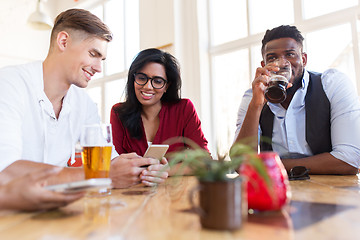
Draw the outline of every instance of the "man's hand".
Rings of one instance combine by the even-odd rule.
[[[266,89],[268,85],[270,75],[270,71],[266,68],[264,67],[260,67],[256,69],[255,77],[252,83],[252,90],[253,94],[252,101],[256,106],[263,106],[265,102],[264,92]]]
[[[252,102],[255,106],[263,106],[266,102],[266,100],[264,96],[264,93],[267,87],[270,80],[270,72],[273,71],[275,72],[280,70],[280,68],[273,63],[270,63],[262,67],[257,68],[255,75],[255,77],[252,83],[252,89],[253,93]],[[288,88],[292,87],[292,83],[288,83],[287,89]]]
[[[36,210],[50,209],[64,206],[84,196],[84,193],[60,193],[47,190],[43,187],[49,177],[57,175],[63,168],[58,167],[55,167],[43,170],[37,170],[17,178],[0,187],[0,207],[4,209],[28,210]]]
[[[141,183],[140,175],[144,170],[144,168],[140,166],[149,165],[160,165],[159,160],[154,159],[150,158],[144,158],[139,156],[135,153],[130,153],[128,154],[122,154],[112,160],[110,171],[110,177],[112,180],[114,188],[124,188],[132,186]]]
[[[167,179],[169,175],[170,167],[168,166],[168,162],[166,158],[164,156],[161,161],[161,163],[153,165],[151,165],[145,170],[143,170],[140,176],[142,183],[148,186],[154,186],[165,181],[165,179]]]

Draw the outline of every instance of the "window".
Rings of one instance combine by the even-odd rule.
[[[109,122],[110,120],[110,113],[112,106],[116,103],[125,101],[125,92],[126,80],[128,79],[120,79],[116,80],[105,83],[105,93],[106,91],[105,100],[105,122]]]
[[[220,1],[210,1],[210,12],[211,16],[210,21],[212,30],[211,35],[212,44],[215,45],[221,44],[230,41],[247,36],[247,20],[246,5],[246,1],[232,0],[224,0]]]
[[[341,25],[310,32],[305,36],[306,42],[306,52],[308,52],[308,63],[307,65],[308,69],[313,69],[319,72],[323,72],[325,70],[329,68],[335,68],[345,73],[353,80],[355,85],[355,74],[352,39],[350,24]]]
[[[289,0],[250,0],[249,3],[249,22],[251,34],[259,33],[277,26],[286,24],[290,24],[294,22],[293,2]]]
[[[358,5],[358,0],[340,0],[342,1],[336,0],[316,0],[318,1],[310,0],[303,0],[304,12],[304,18],[306,19],[311,18],[338,11],[340,10]]]
[[[261,66],[262,57],[261,52],[261,44],[255,44],[250,46],[251,54],[251,69],[250,81],[251,83],[252,79],[254,75],[255,77],[256,69]]]
[[[242,95],[238,93],[246,91],[249,86],[249,75],[248,50],[244,49],[225,54],[214,56],[212,61],[213,71],[213,96],[215,100],[214,103],[216,111],[213,117],[216,128],[215,136],[217,140],[215,145],[220,154],[226,153],[231,145],[234,139],[236,119],[236,113],[238,109],[238,104],[228,104],[231,103],[240,103]],[[235,114],[228,114],[233,113]]]
[[[103,20],[109,27],[113,34],[113,39],[111,43],[109,43],[107,53],[107,58],[104,62],[103,67],[103,72],[96,74],[96,78],[91,81],[86,89],[93,101],[97,103],[100,115],[103,122],[109,122],[110,118],[110,111],[112,106],[120,101],[124,101],[125,95],[124,91],[127,79],[127,72],[134,57],[139,51],[139,0],[103,0],[91,7],[86,8]]]
[[[106,74],[110,75],[125,70],[125,57],[124,46],[125,42],[124,33],[124,14],[118,14],[120,13],[124,13],[124,0],[113,0],[105,3],[105,9],[106,17],[104,20],[111,30],[113,34],[113,41],[109,44],[108,49],[108,54],[106,64]]]

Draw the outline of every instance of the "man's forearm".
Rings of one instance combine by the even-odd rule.
[[[6,186],[1,186],[0,189],[0,209],[6,209],[8,205],[8,196],[6,194]]]
[[[22,160],[18,160],[13,163],[3,170],[0,174],[0,183],[5,184],[18,177],[37,170],[43,170],[55,167],[53,165],[47,164],[30,161]],[[54,184],[75,181],[84,179],[84,173],[83,168],[64,168],[60,173],[48,179],[48,184]]]
[[[343,161],[336,158],[329,153],[323,153],[309,157],[297,159],[281,159],[288,173],[292,167],[299,166],[304,166],[310,170],[309,174],[337,174],[354,175],[358,173],[358,169],[350,165]]]
[[[256,105],[251,101],[250,103],[247,111],[242,125],[239,133],[236,139],[236,142],[241,142],[253,146],[257,152],[258,136],[258,132],[259,120],[261,112],[263,106]]]

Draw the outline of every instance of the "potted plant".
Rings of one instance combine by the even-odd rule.
[[[192,204],[200,216],[200,221],[203,227],[207,228],[223,230],[234,230],[241,227],[244,214],[247,214],[246,196],[243,189],[243,181],[241,177],[230,178],[226,175],[230,172],[237,170],[242,163],[246,162],[250,162],[267,181],[270,182],[269,176],[267,174],[265,167],[254,151],[249,147],[245,145],[237,145],[232,152],[232,161],[224,161],[225,157],[221,157],[217,160],[213,160],[207,151],[196,147],[171,154],[170,167],[181,162],[182,163],[178,173],[182,175],[182,169],[189,168],[194,176],[198,178],[199,203],[199,207],[195,207],[193,203]],[[190,200],[192,200],[193,191],[192,190]]]
[[[247,215],[247,210],[246,199],[249,198],[249,207],[261,210],[275,210],[284,205],[279,203],[277,194],[280,192],[273,188],[279,185],[272,180],[279,174],[273,168],[274,162],[269,161],[274,155],[258,154],[248,145],[238,143],[233,145],[229,153],[231,161],[224,161],[225,157],[221,157],[217,160],[213,160],[207,151],[196,147],[171,154],[170,167],[181,162],[181,166],[178,172],[182,174],[182,169],[189,168],[194,176],[198,178],[199,203],[199,207],[195,207],[200,216],[200,220],[203,227],[222,230],[234,230],[240,228],[242,223],[243,215]],[[228,172],[237,171],[240,173],[240,177],[228,178]],[[249,181],[244,184],[241,176],[245,176]],[[284,183],[285,192],[288,192],[288,185]],[[277,161],[275,165],[277,166],[279,162]],[[244,187],[249,189],[244,191]],[[285,173],[281,170],[282,175]],[[191,195],[190,200],[193,200]]]

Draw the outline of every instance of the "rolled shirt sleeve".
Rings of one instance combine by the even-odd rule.
[[[360,103],[359,98],[356,93],[354,84],[351,81],[345,74],[333,69],[329,69],[322,74],[322,79],[325,92],[331,104],[331,130],[332,150],[330,154],[354,167],[359,168],[360,166]]]
[[[252,89],[248,89],[244,94],[238,110],[237,117],[236,126],[236,130],[234,139],[234,143],[236,141],[237,137],[239,134],[247,112],[248,108],[249,105],[252,98]],[[259,125],[258,132],[258,139],[260,139],[261,131],[260,127]]]

